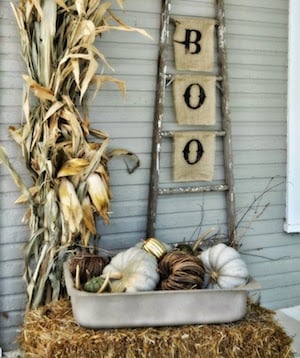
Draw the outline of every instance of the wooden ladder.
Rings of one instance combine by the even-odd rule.
[[[227,70],[227,54],[226,45],[224,37],[225,29],[225,21],[224,0],[215,0],[217,39],[218,65],[220,79],[221,95],[221,129],[216,132],[216,136],[222,136],[223,142],[224,170],[224,184],[164,188],[159,188],[160,155],[161,139],[172,136],[172,132],[163,131],[164,104],[168,75],[166,71],[167,67],[168,38],[169,32],[170,18],[171,0],[162,0],[162,7],[160,23],[160,45],[158,59],[157,76],[156,99],[153,128],[152,143],[151,172],[149,188],[147,228],[147,237],[155,237],[155,225],[157,214],[157,202],[159,196],[166,195],[192,193],[194,194],[208,192],[224,192],[226,196],[227,224],[228,245],[237,246],[236,230],[234,187],[232,154],[231,133],[231,126],[229,102],[229,90]]]

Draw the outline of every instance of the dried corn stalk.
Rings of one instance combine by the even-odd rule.
[[[87,246],[91,237],[96,234],[96,216],[100,215],[105,223],[109,222],[108,212],[111,195],[107,162],[112,154],[134,154],[121,150],[111,153],[107,152],[109,136],[102,131],[90,128],[87,104],[87,91],[91,84],[95,85],[97,91],[104,82],[112,81],[125,93],[125,83],[109,76],[96,74],[99,61],[109,67],[104,55],[97,49],[94,43],[96,38],[108,30],[137,31],[145,35],[144,31],[126,25],[110,11],[111,3],[98,0],[20,0],[19,6],[12,5],[20,32],[22,51],[28,72],[24,77],[25,87],[23,102],[24,122],[19,128],[10,127],[10,135],[20,146],[28,169],[33,180],[33,186],[27,189],[9,162],[4,150],[0,148],[0,160],[7,165],[23,195],[19,198],[18,202],[29,204],[23,220],[28,223],[31,235],[25,248],[25,269],[24,278],[27,286],[28,300],[27,308],[34,308],[41,304],[59,298],[61,291],[62,263],[65,254],[76,243]],[[118,4],[122,7],[124,1],[118,0]]]

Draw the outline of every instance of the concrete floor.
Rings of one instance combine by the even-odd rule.
[[[294,306],[296,307],[292,307],[278,310],[276,313],[277,319],[279,323],[285,330],[287,334],[293,338],[293,348],[295,352],[295,357],[300,357],[300,306]]]

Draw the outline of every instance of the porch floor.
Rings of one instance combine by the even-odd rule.
[[[294,339],[293,343],[295,352],[295,357],[300,357],[300,305],[296,306],[282,309],[276,311],[276,313],[277,319],[283,328],[285,329],[286,333]]]

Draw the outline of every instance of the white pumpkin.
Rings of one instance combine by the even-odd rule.
[[[199,256],[205,268],[206,272],[205,288],[213,288],[230,289],[245,285],[249,279],[249,273],[246,264],[242,259],[237,250],[222,243],[220,243],[202,252]]]
[[[154,256],[137,247],[133,247],[127,250],[122,251],[112,258],[111,262],[107,265],[105,267],[103,271],[103,277],[108,275],[113,278],[119,275],[119,279],[111,279],[111,288],[112,292],[127,292],[146,291],[155,289],[159,281],[159,276],[157,268],[157,261]]]

